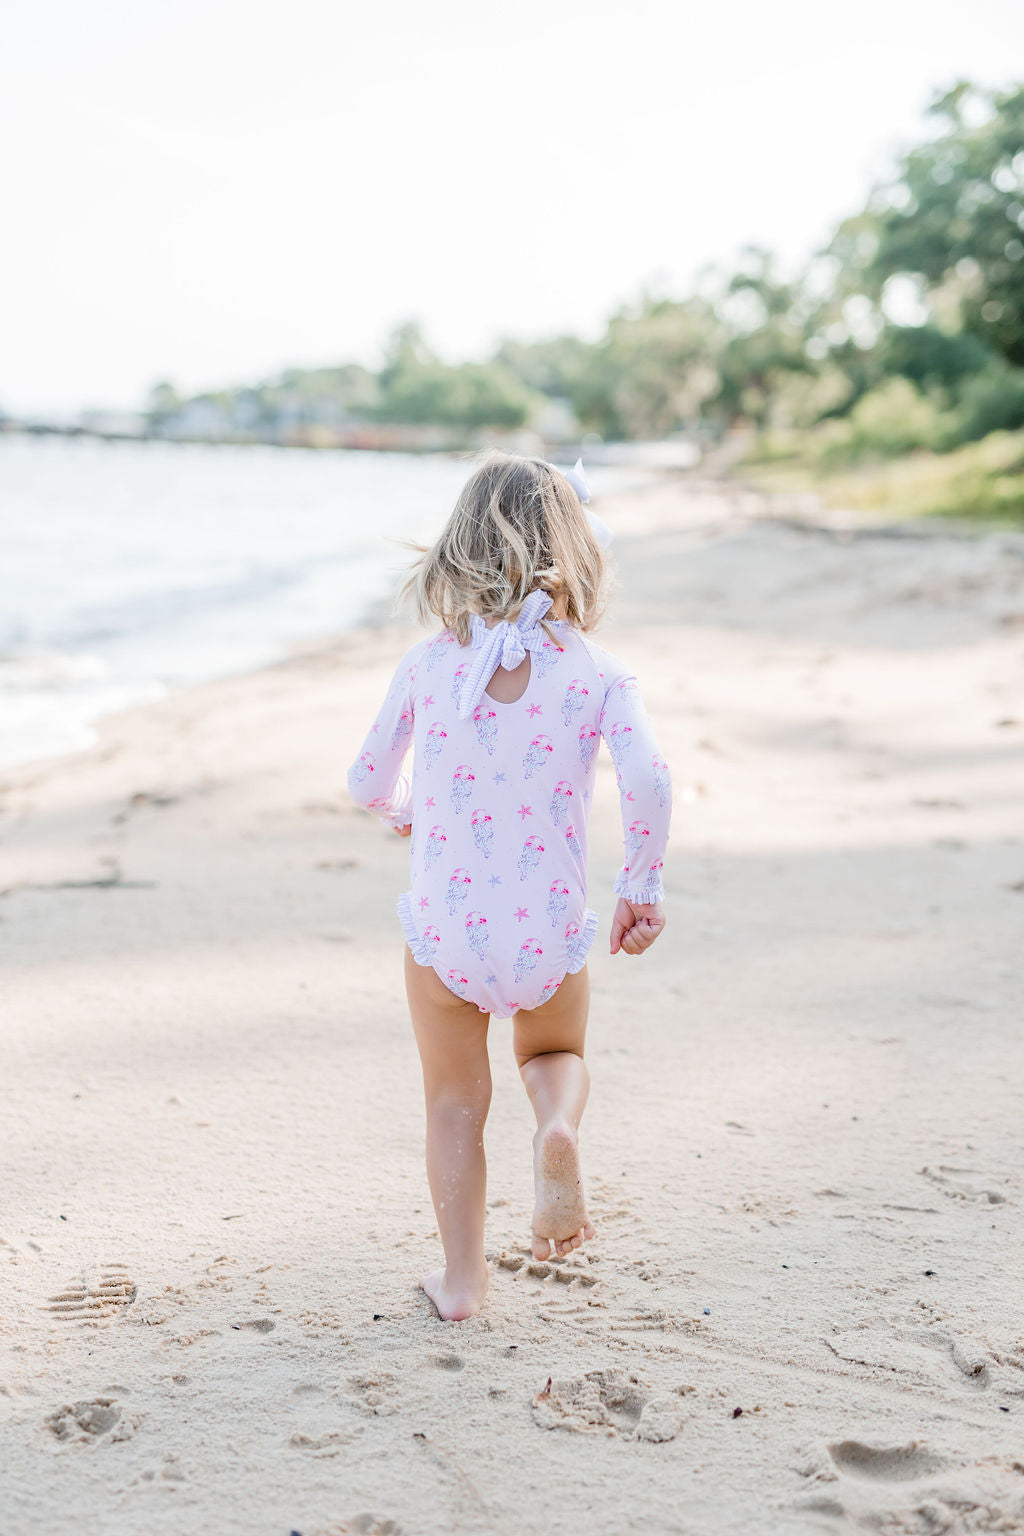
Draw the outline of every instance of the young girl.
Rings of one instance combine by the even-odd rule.
[[[669,774],[645,713],[635,677],[623,663],[584,637],[600,617],[605,576],[600,524],[581,505],[588,495],[581,474],[563,475],[545,461],[494,452],[469,479],[439,540],[415,563],[402,588],[423,623],[436,615],[445,628],[408,650],[347,780],[353,797],[410,840],[411,888],[399,897],[409,1008],[422,1062],[426,1100],[428,1176],[446,1263],[420,1282],[443,1319],[462,1320],[479,1311],[489,1283],[484,1251],[485,1163],[482,1137],[491,1091],[487,1046],[488,1015],[513,1018],[513,1048],[537,1120],[532,1254],[565,1256],[595,1234],[583,1202],[577,1135],[590,1084],[583,1056],[588,1007],[587,955],[596,933],[597,914],[586,906],[587,829],[599,742],[604,737],[617,770],[625,848],[610,936],[611,953],[642,954],[664,928],[662,870],[672,801]],[[399,772],[411,743],[416,745],[411,780]]]

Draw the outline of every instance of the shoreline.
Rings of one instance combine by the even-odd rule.
[[[0,769],[89,748],[96,720],[209,680],[231,677],[329,644],[334,636],[386,616],[399,571],[409,558],[402,539],[430,539],[468,470],[456,457],[411,461],[392,454],[344,455],[325,468],[272,465],[273,457],[230,448],[220,457],[172,443],[157,468],[150,454],[80,444],[56,455],[24,444],[10,465],[9,514],[33,530],[23,539],[13,526],[12,588],[0,656]],[[658,476],[652,469],[601,469],[596,480],[612,500],[624,487],[638,494]],[[53,564],[53,549],[86,540],[74,583]]]
[[[663,525],[659,515],[644,518],[644,502],[658,504],[677,495],[723,501],[741,524],[763,524],[844,541],[860,538],[998,545],[1002,549],[1024,560],[1024,531],[1001,523],[982,524],[970,519],[893,518],[887,513],[826,506],[815,492],[767,492],[749,480],[695,470],[657,473],[624,493],[614,493],[602,499],[613,517],[619,518],[619,543],[637,530],[642,538]],[[89,743],[54,753],[14,758],[0,766],[0,786],[24,772],[42,771],[103,748],[105,728],[143,712],[158,709],[173,700],[282,669],[287,670],[329,656],[351,644],[360,649],[372,636],[413,635],[421,633],[413,621],[392,614],[393,598],[383,595],[373,599],[367,611],[350,626],[293,644],[290,650],[275,659],[179,686],[168,686],[160,697],[136,702],[91,716],[84,728],[93,736]],[[699,536],[705,528],[699,519],[692,531]],[[626,505],[632,499],[640,503],[639,511]],[[614,595],[609,605],[614,614]]]
[[[1000,538],[902,538],[778,518],[753,493],[690,476],[628,499],[615,511],[618,587],[596,639],[634,665],[676,785],[664,937],[639,961],[606,953],[621,838],[613,769],[603,753],[591,819],[588,902],[600,915],[590,970],[592,1099],[583,1124],[584,1179],[598,1237],[566,1262],[534,1263],[529,1252],[532,1123],[503,1020],[490,1027],[494,1097],[488,1127],[490,1297],[478,1318],[444,1325],[415,1285],[440,1252],[422,1164],[420,1077],[406,1012],[396,898],[408,849],[347,800],[344,776],[414,625],[362,626],[315,650],[104,718],[96,747],[13,769],[0,783],[8,1188],[0,1235],[10,1303],[0,1321],[2,1522],[8,1534],[206,1530],[249,1536],[353,1530],[567,1536],[584,1517],[595,1536],[621,1536],[641,1506],[654,1530],[924,1529],[927,1522],[1024,1522],[1017,1433],[1024,1393],[1016,1277],[1024,1140],[1018,1077],[1021,979],[1024,560],[1008,559]]]

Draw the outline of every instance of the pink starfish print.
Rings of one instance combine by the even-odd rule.
[[[515,913],[517,920],[521,922],[525,919],[529,917],[528,909],[521,907],[516,907]]]
[[[528,712],[532,718],[542,713],[542,707],[532,702],[528,707]]]
[[[626,798],[629,801],[634,801],[635,797],[631,790],[627,791]]]
[[[425,809],[433,809],[435,805],[435,801],[434,797],[427,797],[425,804]]]
[[[379,730],[379,722],[375,721],[372,727],[372,732],[376,734]]]
[[[419,900],[419,907],[421,911],[425,908],[429,906],[429,899],[425,897],[421,897]]]
[[[431,707],[434,703],[434,698],[430,695],[425,695],[422,700],[423,707]]]
[[[522,803],[519,812],[522,820],[525,821],[526,817],[532,815],[532,807],[531,807]]]

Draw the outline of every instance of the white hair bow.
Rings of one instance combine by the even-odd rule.
[[[584,474],[582,458],[578,457],[573,469],[563,472],[564,476],[573,487],[585,508],[590,500],[590,492]],[[607,548],[613,540],[613,531],[598,517],[588,509],[587,516],[592,531],[599,545],[603,548]]]

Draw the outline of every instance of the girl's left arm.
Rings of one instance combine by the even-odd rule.
[[[353,799],[388,825],[400,829],[412,823],[412,795],[411,778],[400,771],[413,738],[414,712],[413,694],[416,675],[424,644],[420,642],[406,653],[396,668],[389,690],[356,760],[348,770],[348,789]]]
[[[635,676],[623,671],[606,678],[607,687],[600,727],[616,767],[624,845],[624,860],[614,884],[615,893],[634,904],[652,904],[664,900],[663,872],[670,827],[672,799],[669,769],[660,749]]]

